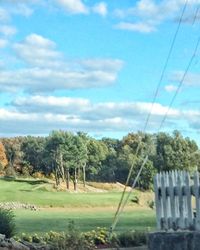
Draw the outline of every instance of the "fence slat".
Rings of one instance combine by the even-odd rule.
[[[188,229],[192,229],[193,227],[193,219],[192,202],[191,190],[190,183],[190,176],[188,172],[186,172],[185,175],[185,189],[186,193],[187,205],[187,225]]]
[[[176,211],[175,202],[174,189],[175,185],[174,181],[175,181],[174,177],[173,172],[170,172],[169,175],[169,192],[170,198],[171,214],[172,219],[171,224],[171,228],[175,230],[176,228]]]
[[[200,231],[200,186],[199,173],[195,171],[194,177],[192,181],[188,172],[184,171],[176,171],[164,172],[160,173],[156,175],[154,179],[155,197],[156,210],[157,220],[157,228],[166,230],[171,229],[175,230],[180,229],[188,230],[195,229]],[[195,196],[196,214],[196,218],[194,218],[192,204],[192,198],[193,194]]]
[[[160,176],[158,173],[154,178],[154,182],[155,198],[156,213],[157,227],[160,231],[161,229],[161,208],[162,210],[161,203],[161,199],[159,193],[160,183],[159,178],[160,180]]]
[[[200,230],[200,203],[199,188],[199,174],[197,171],[194,176],[194,189],[195,193],[196,207],[196,212],[195,229]]]
[[[167,216],[167,202],[166,189],[166,185],[165,187],[166,182],[165,171],[161,176],[161,191],[163,206],[163,210],[164,220],[162,222],[162,227],[165,231],[166,230],[168,229]]]

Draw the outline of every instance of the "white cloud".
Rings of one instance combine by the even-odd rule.
[[[24,41],[25,44],[34,46],[38,47],[51,48],[55,48],[55,43],[52,41],[37,34],[32,34],[28,36],[27,36]]]
[[[161,23],[166,20],[173,20],[182,14],[181,12],[185,4],[185,0],[176,0],[178,1],[170,0],[155,1],[153,0],[138,0],[133,7],[125,9],[116,9],[114,12],[117,17],[123,19],[128,19],[129,21],[123,21],[116,25],[117,28],[122,29],[128,29],[126,30],[141,32],[141,30],[149,30],[145,32],[147,33],[152,32],[156,30]],[[194,9],[200,2],[199,0],[195,0],[191,1],[188,1],[188,13],[184,13],[190,16],[192,12],[194,16]],[[131,19],[132,17],[133,21],[130,21]],[[185,16],[183,19],[184,20]]]
[[[105,2],[101,2],[99,3],[98,3],[92,8],[93,12],[98,14],[104,17],[106,16],[108,12],[107,8],[107,4]]]
[[[137,23],[121,22],[115,26],[115,28],[123,30],[136,31],[142,33],[150,33],[154,31],[156,31],[156,29],[153,25],[146,23],[139,22]]]
[[[18,56],[27,63],[34,66],[46,67],[50,67],[50,66],[54,67],[58,64],[59,67],[60,65],[58,62],[59,58],[60,60],[61,53],[60,53],[55,50],[56,44],[52,41],[41,36],[36,34],[31,34],[25,38],[25,40],[19,43],[14,44],[13,48],[14,48]]]
[[[123,65],[123,61],[122,61],[118,59],[86,59],[79,62],[85,69],[94,70],[101,70],[110,72],[111,71],[117,71],[121,69]]]
[[[89,10],[88,9],[86,5],[80,0],[56,0],[59,5],[63,7],[64,7],[64,9],[68,12],[72,14],[87,14]]]
[[[142,117],[146,116],[150,111],[152,109],[152,115],[156,117],[162,117],[164,113],[168,110],[168,107],[157,103],[154,104],[153,109],[151,103],[143,102],[119,102],[91,103],[88,99],[80,98],[61,97],[47,96],[42,96],[36,95],[38,96],[27,97],[29,98],[24,97],[18,98],[10,104],[19,110],[19,111],[27,113],[34,112],[39,113],[52,112],[56,114],[61,114],[72,115],[91,120],[97,120],[110,119],[118,117],[125,118],[125,119],[139,116]],[[179,116],[179,111],[175,109],[170,109],[168,114],[172,118]]]
[[[0,48],[3,48],[7,46],[8,42],[8,41],[4,39],[0,39]]]
[[[30,69],[24,69],[12,71],[0,71],[0,76],[1,92],[6,91],[10,92],[15,91],[23,90],[30,93],[37,92],[37,93],[55,91],[55,90],[78,89],[82,89],[104,87],[113,84],[116,80],[116,73],[112,73],[100,71],[87,71],[83,72],[73,71],[66,71],[62,69],[58,70],[50,69],[44,69],[32,68]]]
[[[103,87],[111,85],[116,81],[118,73],[121,69],[124,62],[118,59],[104,58],[89,59],[69,61],[65,60],[64,55],[56,50],[56,45],[53,41],[36,34],[31,34],[22,41],[14,44],[13,48],[19,61],[20,66],[14,70],[0,70],[0,76],[1,92],[22,91],[33,93],[33,92],[37,93],[48,92],[58,90],[81,89]],[[25,62],[26,67],[22,67],[22,66]]]
[[[7,10],[3,8],[0,8],[0,19],[1,23],[3,21],[8,21],[10,18],[10,16]]]
[[[31,7],[26,4],[28,3],[24,4],[26,3],[18,3],[17,5],[11,12],[14,14],[22,15],[23,16],[28,17],[32,15],[34,11],[32,8],[29,8]]]
[[[17,31],[15,27],[8,25],[3,25],[1,26],[0,27],[0,33],[1,33],[6,36],[11,36],[15,34],[16,34]]]
[[[199,73],[195,73],[189,72],[185,77],[183,84],[185,86],[187,86],[200,87],[200,75]],[[176,82],[180,82],[182,79],[185,72],[183,71],[176,71],[171,75],[171,79],[169,79]]]
[[[145,118],[151,109],[152,105],[151,103],[143,102],[115,102],[93,103],[90,100],[82,98],[61,97],[49,96],[40,96],[38,95],[18,98],[5,108],[0,108],[0,128],[3,133],[15,133],[22,134],[33,133],[31,134],[48,133],[53,129],[64,129],[76,131],[95,132],[99,132],[103,133],[107,131],[116,132],[124,132],[140,130]],[[180,120],[192,128],[195,124],[200,123],[200,110],[195,110],[170,109],[168,115],[167,121],[165,124],[168,128],[173,130],[174,126],[178,129],[180,124]],[[149,125],[152,132],[157,131],[161,120],[168,109],[169,108],[158,103],[155,103]]]
[[[173,85],[167,85],[164,87],[167,92],[175,92],[177,90],[177,86]]]
[[[89,100],[82,98],[59,97],[49,96],[33,96],[28,98],[24,97],[18,98],[14,101],[13,100],[12,105],[19,109],[21,111],[27,113],[25,112],[31,113],[29,112],[43,113],[47,112],[47,113],[51,112],[52,113],[59,113],[61,114],[66,113],[70,114],[78,111],[83,110],[87,107],[91,105]]]

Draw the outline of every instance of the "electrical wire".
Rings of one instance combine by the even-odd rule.
[[[186,76],[196,56],[196,53],[199,47],[200,41],[200,35],[198,39],[193,53],[185,70],[181,79],[174,95],[172,98],[167,110],[165,113],[163,118],[160,124],[160,126],[158,130],[159,132],[162,127],[172,106],[182,86],[184,82]]]
[[[158,131],[159,132],[165,121],[169,112],[169,111],[173,104],[178,94],[188,72],[196,56],[196,54],[200,44],[200,36],[199,36],[193,53],[185,70],[183,75],[180,81],[176,91],[174,95],[162,120],[159,128]],[[133,189],[135,186],[136,182],[134,180],[134,182],[128,195],[124,203],[120,209],[119,208],[118,217],[122,213],[124,208],[128,201],[131,193]],[[144,160],[141,167],[135,180],[138,181],[137,180],[142,170],[148,159],[148,153]],[[117,221],[114,221],[113,225],[116,226]]]
[[[200,6],[199,4],[196,10],[195,15],[193,21],[192,25],[193,24],[194,25],[198,17],[199,12],[200,8]]]
[[[161,74],[157,87],[155,92],[151,106],[150,111],[145,122],[144,129],[145,132],[147,127],[147,126],[149,122],[151,115],[156,99],[158,95],[159,90],[164,77],[165,72],[167,68],[169,61],[170,58],[174,47],[177,36],[180,29],[181,23],[182,25],[183,18],[186,8],[188,4],[188,0],[186,0],[184,6],[182,10],[181,16],[179,20],[177,28],[173,37],[172,41],[167,57],[163,68]]]
[[[182,10],[180,19],[179,20],[177,28],[173,37],[172,41],[167,57],[163,68],[161,74],[156,90],[154,95],[151,107],[146,120],[145,123],[144,127],[143,132],[145,132],[150,119],[153,108],[160,88],[160,86],[164,77],[165,72],[169,62],[175,43],[183,18],[186,8],[188,4],[188,0],[186,0],[184,6]],[[117,210],[114,217],[113,222],[110,228],[110,234],[112,234],[112,232],[117,223],[118,214],[120,213],[121,209],[121,208],[125,194],[133,169],[134,165],[134,162],[133,162],[129,171],[129,172],[124,188],[123,192],[118,205]],[[135,156],[136,155],[137,157],[141,144],[141,139],[138,144],[138,145]],[[125,202],[123,206],[124,208],[125,206]]]

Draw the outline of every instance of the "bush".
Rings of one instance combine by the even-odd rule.
[[[5,176],[8,177],[16,177],[16,173],[14,167],[10,165],[8,165],[5,169]]]
[[[127,247],[138,246],[145,245],[147,242],[146,232],[138,231],[131,231],[123,233],[122,233],[117,236],[118,240],[118,243],[120,247]]]
[[[13,211],[11,210],[0,208],[0,233],[5,235],[8,239],[9,238],[13,236],[14,236],[16,227],[15,228],[15,223],[14,219],[15,217]]]
[[[44,239],[45,242],[50,245],[52,250],[88,250],[93,249],[96,247],[84,237],[84,234],[80,233],[78,229],[76,227],[73,221],[70,221],[68,225],[68,229],[66,233],[61,233],[53,232],[47,233]]]
[[[67,232],[55,232],[51,231],[43,236],[39,236],[35,233],[33,236],[22,234],[21,239],[28,242],[33,243],[40,243],[48,246],[52,250],[93,250],[98,248],[116,247],[117,249],[120,247],[129,247],[145,245],[147,244],[146,236],[146,232],[136,231],[131,231],[119,234],[112,234],[112,237],[109,237],[109,234],[106,228],[102,228],[98,227],[94,230],[87,232],[82,233],[78,230],[73,221],[69,221],[68,228]]]
[[[73,221],[70,221],[68,225],[68,229],[66,233],[51,232],[47,233],[43,239],[44,242],[51,246],[51,249],[56,250],[92,250],[96,248],[97,248],[97,246],[103,245],[108,246],[109,244],[108,237],[108,233],[106,229],[104,228],[99,228],[99,227],[95,230],[94,230],[87,232],[82,233],[78,230]]]
[[[136,196],[132,196],[134,197],[130,200],[134,203],[139,204],[139,197],[135,195]]]
[[[4,168],[2,163],[0,161],[0,174],[4,172]]]
[[[97,227],[96,230],[88,231],[90,232],[83,233],[83,235],[85,239],[86,242],[87,240],[89,244],[90,243],[94,246],[103,245],[107,245],[109,244],[108,235],[108,231],[104,228]]]
[[[148,201],[147,200],[147,205],[152,209],[156,208],[155,207],[155,202],[152,200]]]
[[[32,174],[32,178],[33,177],[37,179],[44,179],[45,177],[45,175],[41,172],[35,172]]]
[[[24,163],[21,169],[21,174],[25,177],[30,177],[31,174],[33,170],[33,167]]]

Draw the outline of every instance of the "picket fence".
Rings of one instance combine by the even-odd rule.
[[[196,230],[200,231],[200,192],[199,173],[195,172],[192,178],[189,173],[185,171],[171,171],[169,172],[162,172],[157,174],[154,179],[155,201],[156,208],[157,226],[158,230],[173,230],[175,231],[179,229],[186,230]]]

